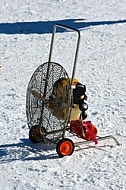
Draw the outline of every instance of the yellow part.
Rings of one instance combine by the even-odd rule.
[[[80,116],[81,112],[81,110],[80,110],[78,105],[76,104],[74,104],[72,109],[70,117],[70,121],[78,120]]]
[[[73,80],[73,84],[71,85],[75,86],[77,86],[75,85],[79,82],[77,78],[74,78]],[[71,83],[71,78],[70,81]]]

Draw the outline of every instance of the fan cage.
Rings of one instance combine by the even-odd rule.
[[[68,114],[66,114],[64,118],[60,118],[56,116],[54,112],[49,106],[49,99],[52,94],[53,89],[55,82],[61,78],[64,78],[69,79],[69,77],[66,71],[59,63],[51,62],[46,62],[39,66],[35,71],[32,76],[30,80],[27,88],[26,101],[26,109],[27,121],[29,129],[33,126],[35,125],[39,125],[40,127],[44,127],[47,133],[46,138],[50,140],[55,142],[60,139],[63,135],[64,127],[66,125],[68,118]],[[70,99],[69,95],[70,87],[70,82],[69,82],[67,90],[66,105],[67,105],[66,109],[69,113],[70,103]],[[39,96],[31,92],[35,90]],[[45,98],[44,96],[44,92],[46,89]],[[42,100],[41,96],[42,97],[44,98]]]

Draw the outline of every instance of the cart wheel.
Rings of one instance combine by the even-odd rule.
[[[72,154],[74,150],[74,144],[72,140],[67,138],[64,138],[60,140],[57,144],[56,148],[57,154],[61,157],[68,156],[72,155]]]
[[[45,130],[42,126],[41,128],[37,125],[36,125],[32,127],[29,132],[29,139],[34,143],[38,143],[44,141],[44,136]]]

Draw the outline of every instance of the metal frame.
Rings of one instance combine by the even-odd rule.
[[[52,56],[53,47],[54,45],[54,39],[56,31],[56,30],[58,27],[61,28],[72,31],[76,32],[78,36],[77,41],[77,43],[75,55],[73,68],[71,81],[71,85],[72,85],[75,74],[77,62],[78,55],[80,42],[80,31],[71,27],[66,26],[59,24],[55,24],[53,28],[53,30],[51,42],[50,50],[48,63],[50,64]]]
[[[48,66],[47,75],[46,79],[47,79],[44,92],[44,96],[46,94],[46,90],[48,83],[48,76],[50,68],[50,67],[52,56],[54,44],[54,41],[57,28],[60,28],[65,29],[69,31],[72,31],[77,33],[77,40],[75,56],[73,65],[73,69],[72,74],[70,86],[70,100],[72,97],[72,90],[71,86],[72,86],[75,75],[77,62],[78,55],[80,43],[80,37],[81,39],[80,32],[80,31],[71,27],[66,26],[59,24],[55,24],[53,28],[53,31],[51,41],[50,49],[49,53]],[[97,139],[98,141],[102,141],[108,139],[113,139],[117,145],[121,145],[120,144],[116,138],[114,136],[110,135],[109,136],[99,137]],[[65,135],[66,129],[68,126],[70,115],[71,111],[68,112],[67,122],[64,126],[63,132],[63,136],[62,136],[64,139]],[[75,146],[86,144],[89,144],[93,142],[92,140],[90,141],[85,141],[77,142],[76,141]]]
[[[108,135],[108,136],[101,137],[97,137],[97,141],[99,141],[97,142],[109,139],[113,139],[117,145],[121,145],[120,144],[117,139],[113,136],[112,135]],[[76,145],[74,146],[83,145],[85,144],[86,145],[90,144],[94,142],[93,140],[89,141],[84,141],[73,143]]]
[[[53,31],[51,41],[50,49],[49,54],[49,58],[47,64],[48,64],[47,69],[45,82],[44,91],[42,99],[45,100],[46,96],[47,89],[48,87],[49,73],[52,61],[51,62],[53,50],[54,45],[54,41],[57,28],[60,28],[75,32],[77,33],[77,41],[75,54],[73,66],[72,75],[70,83],[70,88],[69,99],[68,97],[69,102],[68,102],[71,106],[72,102],[72,95],[73,91],[72,90],[72,86],[74,79],[76,70],[78,54],[79,50],[80,40],[80,31],[76,29],[66,26],[59,24],[55,24],[53,28]],[[66,116],[67,119],[66,120],[64,123],[63,133],[62,138],[65,138],[65,133],[68,127],[70,117],[71,109],[68,109],[68,112]],[[108,139],[113,139],[117,145],[121,145],[120,144],[116,138],[114,136],[110,135],[109,136],[99,137],[97,137],[98,142],[99,141],[102,141]],[[74,143],[75,147],[79,146],[80,145],[87,145],[95,141],[92,141],[94,140],[88,141],[84,140],[84,141]],[[41,126],[41,124],[43,116],[44,107],[45,103],[43,104],[42,105],[40,119],[39,126]],[[56,132],[58,132],[54,130],[54,131],[49,132],[46,134],[52,134]],[[60,129],[59,131],[61,131]]]
[[[44,100],[45,98],[48,84],[48,80],[50,68],[53,50],[54,45],[54,41],[56,32],[56,29],[59,28],[65,29],[69,31],[72,31],[77,33],[77,41],[75,55],[73,66],[72,76],[71,78],[70,87],[69,100],[72,100],[72,90],[71,86],[72,86],[75,74],[77,62],[78,55],[80,42],[80,31],[71,27],[66,26],[59,24],[55,24],[53,28],[53,31],[51,41],[49,56],[48,63],[46,78],[44,91],[43,98]],[[68,110],[66,123],[64,123],[63,133],[62,137],[64,138],[65,137],[66,127],[68,126],[71,110],[72,109]],[[44,104],[43,104],[41,112],[40,121],[39,125],[41,126],[42,118],[43,116]]]

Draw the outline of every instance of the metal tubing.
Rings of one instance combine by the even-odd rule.
[[[53,45],[54,47],[54,41],[56,30],[58,27],[61,28],[65,29],[70,31],[77,32],[78,37],[77,40],[77,44],[76,48],[74,61],[72,75],[70,83],[70,89],[69,96],[71,100],[72,98],[72,90],[71,86],[72,86],[75,75],[76,68],[78,55],[80,42],[80,31],[74,28],[59,24],[55,24],[53,28],[53,30],[51,42],[49,55],[48,66],[48,70],[50,70],[50,66],[52,57]],[[63,139],[65,136],[66,128],[68,124],[70,116],[71,111],[72,110],[68,111],[67,116],[67,120],[64,125],[63,134]]]
[[[102,141],[108,139],[113,139],[116,143],[117,145],[121,145],[120,144],[118,141],[114,136],[110,135],[109,136],[99,137],[97,139],[98,141]],[[94,142],[93,140],[89,141],[83,141],[74,143],[75,145],[75,146],[87,144],[90,144]]]
[[[80,42],[80,31],[71,27],[66,26],[59,24],[55,24],[53,28],[53,32],[51,42],[50,50],[49,54],[49,58],[48,62],[51,63],[52,54],[54,43],[54,39],[57,27],[65,29],[72,31],[77,32],[78,36],[76,49],[74,61],[73,69],[71,81],[71,84],[72,86],[75,74],[77,62],[78,55]]]

